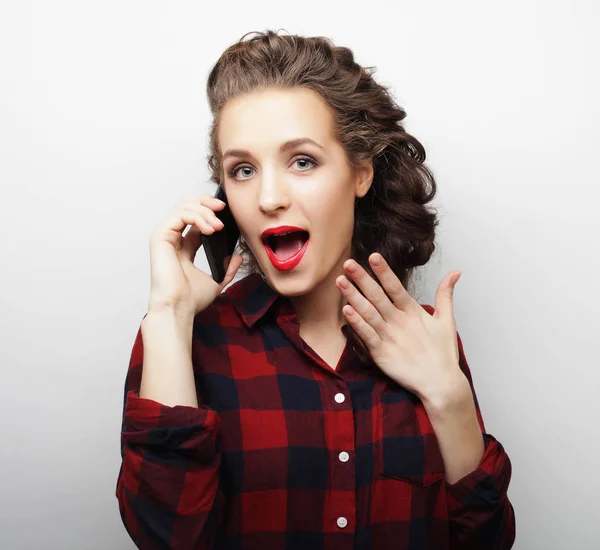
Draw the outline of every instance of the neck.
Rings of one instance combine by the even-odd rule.
[[[301,296],[289,297],[295,310],[301,328],[311,330],[315,329],[320,331],[338,333],[346,321],[342,308],[347,302],[336,286],[335,279],[344,273],[343,262],[350,257],[349,253],[341,258],[334,270],[309,293]]]

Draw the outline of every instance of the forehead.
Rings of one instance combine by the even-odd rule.
[[[332,115],[324,99],[315,91],[303,87],[286,90],[266,90],[253,92],[230,100],[224,105],[220,115],[219,142],[222,150],[234,147],[238,148],[253,149],[260,145],[268,145],[277,146],[286,140],[301,137],[309,137],[324,145],[332,140]]]

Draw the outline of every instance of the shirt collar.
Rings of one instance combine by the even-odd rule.
[[[266,314],[276,302],[283,297],[270,287],[260,274],[253,273],[229,286],[225,291],[233,306],[237,310],[245,324],[250,328]]]
[[[250,328],[268,312],[276,302],[284,302],[283,307],[288,306],[285,313],[292,313],[288,299],[280,295],[273,289],[268,284],[258,273],[252,273],[244,278],[229,286],[225,291],[233,306],[238,312],[246,325]],[[341,327],[343,335],[348,336],[349,326],[346,324]]]
[[[295,311],[288,297],[281,295],[271,288],[259,273],[252,273],[228,287],[224,292],[240,316],[247,327],[251,328],[271,310],[275,309],[276,321],[279,324],[287,322],[298,323]],[[353,348],[353,354],[346,368],[359,367],[364,370],[365,366]],[[340,328],[347,339],[349,335],[349,327],[346,323]]]

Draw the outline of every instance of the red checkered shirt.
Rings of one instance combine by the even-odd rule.
[[[132,351],[125,386],[121,447],[122,461],[116,489],[122,521],[137,547],[144,550],[226,549],[231,550],[426,550],[508,550],[515,539],[515,513],[507,495],[512,465],[501,443],[486,433],[460,337],[457,332],[461,368],[471,385],[486,450],[477,468],[454,484],[446,482],[443,459],[422,402],[372,364],[364,364],[348,342],[334,371],[300,337],[297,317],[289,299],[275,293],[259,275],[251,275],[231,285],[212,305],[194,317],[192,355],[199,407],[169,406],[139,396],[144,346],[139,328]],[[433,306],[422,305],[432,315]]]

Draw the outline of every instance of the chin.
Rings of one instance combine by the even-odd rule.
[[[265,275],[269,284],[275,291],[284,296],[303,296],[311,292],[316,287],[315,273],[301,272],[294,269],[287,271],[280,271],[276,269],[270,263],[267,269],[261,266],[262,271]]]
[[[284,296],[293,297],[308,295],[320,285],[327,276],[327,268],[322,265],[322,261],[316,262],[312,255],[316,252],[310,248],[297,266],[289,270],[279,270],[273,265],[263,249],[258,255],[254,251],[254,256],[268,283],[276,292]]]
[[[292,297],[305,295],[309,293],[314,289],[315,285],[314,277],[312,277],[307,274],[294,273],[293,270],[289,272],[280,272],[271,267],[268,271],[263,271],[270,286],[277,292],[282,295]]]

